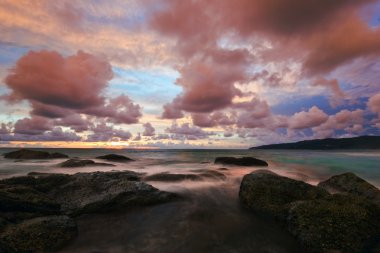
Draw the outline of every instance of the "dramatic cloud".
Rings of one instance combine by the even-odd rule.
[[[112,126],[108,125],[107,124],[103,122],[92,127],[91,130],[94,133],[89,135],[88,134],[86,142],[87,141],[92,142],[97,142],[118,141],[124,141],[129,140],[132,136],[132,134],[128,131],[127,131],[120,129],[116,129]]]
[[[315,80],[315,82],[311,85],[324,87],[328,89],[329,89],[330,93],[331,93],[330,100],[330,105],[334,107],[338,106],[338,105],[342,104],[343,101],[342,101],[345,97],[345,95],[341,88],[340,87],[338,80],[334,79],[333,80],[329,80],[322,78]]]
[[[77,132],[82,132],[88,130],[90,125],[92,125],[92,123],[88,120],[83,118],[81,115],[77,114],[74,114],[70,115],[61,119],[56,120],[54,123],[56,125],[62,126],[69,127]]]
[[[106,118],[115,123],[123,123],[127,124],[136,123],[141,116],[140,106],[133,103],[130,98],[125,95],[121,95],[115,98],[105,98],[103,94],[108,85],[108,81],[112,79],[113,73],[110,64],[106,61],[98,57],[79,51],[76,55],[65,57],[54,51],[43,51],[37,52],[31,51],[20,58],[5,79],[5,83],[12,92],[4,97],[7,101],[14,102],[25,100],[30,102],[32,109],[31,114],[52,118],[61,118],[80,113]]]
[[[90,107],[87,109],[81,111],[81,112],[98,117],[108,118],[111,122],[116,123],[121,123],[128,124],[137,123],[139,119],[142,115],[141,113],[141,109],[139,105],[133,103],[129,97],[125,95],[121,95],[115,98],[108,99],[104,105],[95,107]]]
[[[30,51],[24,56],[20,58],[14,67],[5,79],[5,84],[11,89],[11,93],[7,98],[10,100],[20,100],[25,99],[30,100],[33,107],[33,102],[36,101],[43,104],[73,109],[81,109],[93,106],[98,106],[104,104],[104,97],[101,96],[101,91],[107,86],[107,82],[113,77],[113,73],[108,62],[86,53],[80,51],[75,55],[65,58],[58,53],[53,51],[42,51],[38,52]]]
[[[33,2],[5,0],[0,2],[0,80],[0,106],[4,109],[0,119],[0,137],[2,141],[26,141],[53,140],[98,142],[82,144],[98,146],[102,142],[125,142],[118,145],[180,147],[205,144],[226,147],[247,147],[251,141],[259,143],[290,141],[333,136],[337,137],[364,134],[379,134],[380,120],[379,74],[380,70],[380,26],[377,20],[379,5],[378,0],[235,0],[189,0],[97,1],[52,1],[38,0]]]
[[[358,109],[354,111],[343,110],[334,115],[329,116],[326,122],[318,126],[313,128],[313,132],[315,132],[315,136],[321,138],[332,137],[337,130],[343,130],[349,133],[353,133],[358,134],[363,131],[364,118],[363,117],[365,111]]]
[[[380,93],[379,93],[377,94],[376,94],[369,99],[368,104],[369,109],[373,112],[379,114],[380,117]]]
[[[188,123],[181,124],[183,125],[174,124],[170,127],[166,129],[166,132],[169,133],[173,134],[172,138],[184,138],[190,140],[204,139],[209,137],[209,136],[214,134],[215,133],[207,132],[198,127],[194,126],[190,126],[190,124]]]
[[[210,114],[204,113],[192,114],[192,116],[193,124],[200,127],[206,127],[225,126],[232,125],[236,123],[236,119],[234,114],[228,115],[222,112],[217,112]]]
[[[305,111],[299,112],[293,115],[289,120],[289,128],[294,129],[304,129],[318,126],[327,121],[329,117],[326,113],[315,106],[314,106],[307,111]]]
[[[16,134],[37,135],[43,134],[45,131],[52,130],[53,126],[48,120],[42,117],[34,116],[35,117],[21,119],[16,122],[14,126],[14,133]]]
[[[377,114],[377,119],[374,119],[372,122],[374,126],[380,129],[380,93],[376,93],[378,94],[373,95],[368,101],[367,105],[370,111]]]
[[[175,39],[177,52],[185,62],[178,69],[181,76],[176,83],[183,88],[183,92],[164,108],[163,118],[175,119],[183,116],[181,111],[196,113],[208,113],[232,106],[232,98],[243,95],[235,86],[236,83],[243,83],[260,79],[265,81],[265,86],[278,87],[285,73],[270,73],[266,70],[253,74],[246,70],[256,67],[255,57],[260,56],[261,63],[267,63],[292,60],[301,63],[305,73],[313,75],[329,72],[357,58],[378,55],[380,51],[380,29],[372,28],[360,18],[359,12],[361,8],[373,2],[372,0],[358,1],[344,1],[314,0],[310,1],[294,0],[284,2],[280,0],[258,1],[245,0],[229,1],[182,1],[176,0],[165,2],[164,8],[153,15],[151,27],[163,35]],[[332,90],[331,105],[338,106],[345,96],[337,81],[319,78],[314,85],[324,86]],[[234,43],[238,44],[244,39],[248,45],[238,48],[228,46]],[[269,46],[248,46],[257,44],[258,37],[261,44],[265,43]],[[288,52],[295,52],[293,58]],[[194,12],[198,17],[194,19]]]
[[[232,104],[232,99],[236,96],[240,96],[241,92],[234,86],[235,82],[243,82],[248,80],[246,74],[249,51],[241,50],[215,50],[207,52],[204,56],[193,60],[179,69],[181,76],[176,83],[184,88],[183,93],[176,97],[172,104],[168,105],[174,108],[174,112],[180,110],[188,112],[211,112],[215,110],[224,108]],[[170,113],[170,107],[164,111]]]
[[[145,136],[154,136],[155,134],[155,128],[151,125],[152,124],[148,122],[148,123],[143,124],[144,130],[144,131],[142,135]]]

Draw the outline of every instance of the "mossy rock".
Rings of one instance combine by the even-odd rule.
[[[64,184],[68,183],[71,179],[70,175],[60,174],[49,174],[37,173],[33,172],[35,173],[31,173],[27,176],[16,177],[5,179],[0,181],[0,184],[9,185],[18,185],[27,186],[41,192],[48,192],[57,187]]]
[[[255,212],[283,220],[286,218],[288,209],[290,208],[290,204],[295,201],[318,199],[330,195],[327,191],[321,188],[307,184],[301,181],[294,180],[286,177],[280,176],[272,172],[260,170],[244,176],[240,188],[239,196],[242,203],[247,207]]]
[[[77,234],[77,227],[75,221],[67,216],[48,216],[46,217],[42,217],[31,219],[15,225],[8,225],[0,235],[0,249],[4,252],[29,253],[32,252],[37,253],[52,252],[62,247]]]
[[[97,159],[101,159],[109,161],[119,162],[123,162],[134,161],[134,160],[128,157],[122,155],[112,154],[107,154],[109,155],[105,155],[96,157]]]
[[[37,191],[30,187],[19,185],[0,185],[0,212],[3,217],[7,217],[7,219],[12,219],[13,216],[18,221],[24,214],[28,218],[35,216],[50,215],[59,213],[60,209],[60,205],[56,202],[43,193]]]
[[[353,173],[346,173],[342,174],[333,176],[327,180],[319,183],[319,186],[333,193],[345,193],[364,198],[375,203],[380,207],[380,190],[363,179],[359,177]]]
[[[34,150],[26,149],[21,149],[19,150],[10,152],[3,154],[4,158],[9,159],[51,159],[68,158],[68,156],[64,154],[58,153],[51,153],[43,151]]]
[[[375,238],[380,236],[380,209],[372,203],[362,198],[345,195],[336,194],[325,198],[307,201],[295,202],[289,210],[288,223],[288,230],[298,239],[308,252],[316,253],[339,252],[345,253],[366,252],[372,252],[369,248],[371,247],[370,242]]]
[[[265,161],[252,157],[243,157],[239,158],[233,157],[217,157],[214,162],[216,164],[225,164],[241,166],[268,166],[268,163]]]
[[[67,168],[81,167],[92,166],[101,166],[112,167],[116,165],[105,163],[97,163],[91,160],[86,160],[78,159],[72,158],[74,159],[70,159],[59,164],[60,167]]]

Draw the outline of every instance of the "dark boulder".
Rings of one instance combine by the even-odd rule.
[[[26,149],[19,149],[21,150],[14,151],[7,153],[3,154],[4,158],[11,159],[53,159],[64,158],[68,158],[68,156],[60,153],[51,153],[43,151],[34,150]]]
[[[254,211],[261,214],[275,217],[279,219],[284,220],[290,207],[291,203],[295,201],[316,199],[330,195],[327,191],[321,188],[307,184],[301,181],[294,180],[286,177],[280,176],[270,171],[264,170],[260,170],[244,176],[240,188],[239,196],[241,201],[245,206]]]
[[[143,182],[138,181],[140,174],[130,171],[114,172],[77,173],[71,176],[69,182],[54,188],[49,192],[49,196],[61,204],[63,212],[76,215],[83,213],[104,212],[128,207],[148,205],[165,202],[176,199],[178,195],[170,193],[163,192]]]
[[[375,238],[380,236],[380,209],[372,203],[364,199],[349,195],[344,195],[336,194],[325,198],[307,201],[295,202],[290,209],[287,221],[289,230],[301,243],[305,248],[307,252],[315,253],[336,252],[352,253],[359,252],[371,252],[372,243]]]
[[[322,187],[332,193],[343,193],[350,194],[355,196],[362,197],[368,200],[373,202],[379,206],[380,206],[380,190],[363,179],[359,177],[353,173],[346,173],[342,174],[333,176],[327,180],[319,183],[318,186]]]
[[[96,157],[97,159],[108,160],[106,161],[123,162],[134,161],[134,160],[125,156],[114,154],[107,154],[109,155],[105,155]]]
[[[203,170],[194,170],[191,172],[199,172],[196,174],[172,174],[165,172],[150,175],[143,178],[147,181],[156,181],[171,182],[175,182],[187,180],[192,181],[214,180],[225,180],[226,176],[223,174],[219,172],[211,170],[205,170],[201,169]]]
[[[74,159],[70,159],[66,161],[59,164],[60,167],[69,168],[78,167],[95,166],[114,166],[116,165],[105,163],[97,163],[91,160]]]
[[[4,229],[0,235],[0,252],[51,252],[57,250],[63,246],[77,234],[77,227],[75,221],[67,216],[48,216],[31,219],[14,225],[9,225]]]
[[[29,214],[22,216],[21,220],[33,217],[59,213],[70,214],[79,214],[89,212],[101,212],[128,207],[155,204],[177,199],[178,195],[170,193],[163,192],[139,180],[142,174],[130,171],[113,171],[109,172],[79,173],[72,175],[37,173],[33,173],[29,176],[6,179],[0,181],[0,216],[3,217],[1,213]]]
[[[201,178],[206,179],[223,180],[227,179],[226,178],[226,176],[222,173],[215,170],[203,169],[198,169],[196,170],[192,170],[192,172],[200,173],[196,175],[199,175]]]
[[[217,157],[214,163],[217,164],[225,164],[243,166],[268,166],[268,163],[262,160],[256,158],[250,157],[234,158],[236,157]]]
[[[52,199],[47,195],[36,190],[30,187],[21,185],[0,185],[0,216],[4,219],[12,222],[16,222],[27,219],[46,215],[57,214],[60,212],[60,206],[57,202]]]

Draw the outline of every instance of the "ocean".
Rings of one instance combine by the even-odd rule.
[[[187,196],[189,200],[163,204],[155,206],[122,211],[115,213],[83,215],[77,219],[79,236],[59,252],[91,252],[95,253],[150,252],[268,252],[302,252],[294,238],[284,228],[270,220],[264,219],[244,209],[239,202],[238,193],[241,180],[244,175],[261,168],[255,167],[224,166],[212,163],[217,156],[251,156],[265,160],[269,163],[268,169],[281,175],[315,184],[332,176],[346,172],[354,172],[380,189],[380,151],[352,151],[266,150],[117,150],[95,149],[43,149],[52,152],[60,152],[70,156],[95,160],[96,156],[112,153],[124,155],[136,160],[128,163],[114,163],[116,167],[61,168],[56,165],[67,159],[17,161],[0,158],[0,178],[25,175],[30,172],[69,173],[120,170],[130,170],[150,174],[162,172],[179,173],[195,173],[201,169],[216,169],[224,167],[229,170],[221,171],[227,176],[227,180],[216,180],[169,182],[147,182],[160,190],[175,192]],[[0,149],[0,155],[10,151],[15,149]]]

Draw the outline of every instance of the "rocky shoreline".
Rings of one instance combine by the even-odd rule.
[[[230,167],[211,170],[193,170],[187,174],[172,174],[168,172],[149,175],[126,170],[122,171],[78,173],[72,175],[31,172],[26,176],[16,177],[0,180],[0,253],[23,252],[50,252],[58,250],[75,238],[78,232],[76,218],[84,214],[93,213],[105,213],[177,201],[187,200],[177,193],[162,191],[146,183],[151,181],[172,182],[212,180],[226,180]],[[378,252],[380,243],[380,190],[351,172],[334,176],[320,183],[316,186],[278,175],[267,169],[260,169],[244,176],[240,184],[239,199],[245,208],[265,219],[273,219],[283,226],[295,237],[306,252],[314,253],[342,252]],[[236,158],[232,157],[215,158],[215,164],[243,166],[268,166],[267,162],[251,157]],[[21,150],[13,152],[10,159],[52,159],[49,153],[45,154]],[[94,161],[76,158],[63,162],[74,166],[97,166]],[[95,158],[122,163],[134,161],[126,157],[112,154]],[[69,158],[62,154],[52,156]]]

